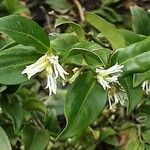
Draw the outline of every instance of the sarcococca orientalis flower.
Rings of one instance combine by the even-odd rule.
[[[105,69],[102,67],[100,67],[96,69],[97,77],[96,77],[98,82],[101,84],[104,89],[105,90],[110,88],[110,85],[108,84],[112,83],[116,83],[118,82],[118,78],[120,73],[123,72],[122,69],[124,66],[122,65],[115,64],[115,65],[107,69]]]
[[[27,74],[29,80],[33,75],[34,75],[40,72],[44,71],[46,72],[47,80],[47,84],[46,88],[49,88],[49,95],[54,94],[56,94],[57,88],[57,84],[56,79],[60,76],[64,81],[65,79],[65,75],[69,74],[62,68],[62,67],[59,63],[58,58],[59,57],[52,54],[45,54],[45,55],[39,58],[35,63],[28,66],[23,70],[22,74]]]

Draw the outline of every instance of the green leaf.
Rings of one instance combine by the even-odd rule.
[[[146,143],[150,144],[150,130],[147,130],[143,132],[142,135],[143,139]]]
[[[100,131],[100,140],[102,141],[111,136],[117,135],[116,134],[117,132],[111,128],[107,127],[106,129],[105,127],[101,129],[103,130]]]
[[[47,131],[43,130],[39,130],[35,128],[28,126],[24,128],[22,133],[22,137],[21,135],[23,142],[23,144],[25,148],[25,150],[45,150],[49,142],[49,135]]]
[[[82,49],[78,48],[79,49],[75,48],[77,49],[73,49],[68,53],[67,58],[72,57],[70,56],[81,54],[86,57],[87,56],[91,58],[92,58],[93,62],[92,60],[92,65],[94,60],[95,61],[97,61],[96,64],[100,65],[98,64],[103,63],[104,66],[103,59],[102,61],[101,56],[100,58],[97,54],[86,49]],[[89,59],[83,58],[87,60],[87,62],[86,60],[87,64],[91,65],[91,62],[90,64]]]
[[[145,144],[145,150],[150,150],[150,145],[149,144]]]
[[[15,41],[13,41],[7,44],[4,45],[6,46],[3,46],[0,50],[1,51],[11,48],[17,45],[20,45]]]
[[[12,150],[9,140],[6,134],[2,128],[0,126],[0,150]]]
[[[88,23],[89,23],[104,35],[108,40],[111,44],[114,50],[115,49],[120,48],[125,46],[125,44],[124,37],[122,36],[114,25],[108,22],[99,16],[98,16],[93,13],[88,12],[85,14],[85,18]]]
[[[127,107],[128,113],[131,113],[133,110],[137,105],[140,101],[143,95],[143,93],[140,86],[134,88],[133,85],[133,77],[131,76],[129,76],[125,78],[120,80],[122,85],[127,93],[128,98],[128,102]]]
[[[125,150],[139,150],[140,144],[140,142],[139,141],[131,140],[130,140],[125,147]],[[143,148],[142,150],[144,150]],[[141,149],[140,148],[140,150],[141,150]]]
[[[23,102],[23,108],[28,111],[39,111],[45,114],[46,116],[47,112],[47,109],[46,104],[45,106],[43,102],[38,100],[34,98],[29,98],[29,99]]]
[[[4,45],[6,45],[12,42],[13,40],[9,38],[9,37],[4,35],[0,33],[0,52],[2,48],[6,46]]]
[[[64,0],[47,0],[46,3],[49,3],[47,4],[51,5],[52,8],[57,11],[61,12],[65,12],[71,8],[73,6],[68,2],[70,1]]]
[[[64,58],[64,62],[66,63],[70,63],[70,60],[75,59],[73,60],[79,63],[79,57],[81,60],[81,64],[83,61],[84,60],[85,61],[84,64],[87,63],[87,65],[91,66],[92,67],[102,66],[106,66],[108,61],[109,56],[109,52],[108,50],[101,47],[100,45],[93,42],[89,42],[85,41],[87,42],[79,42],[73,45],[71,50],[68,52]],[[79,56],[80,54],[81,58]]]
[[[121,22],[122,20],[122,18],[120,14],[119,14],[113,9],[109,7],[105,6],[102,7],[96,10],[92,11],[92,12],[97,14],[105,18],[107,18],[105,19],[111,22],[115,22],[113,23],[117,22]]]
[[[133,31],[140,34],[147,35],[147,36],[150,35],[150,28],[149,30],[150,24],[150,17],[147,12],[146,12],[141,8],[137,6],[134,6],[130,7],[130,8],[132,15],[132,25]]]
[[[104,91],[102,87],[96,82],[92,73],[90,72],[86,72],[79,76],[75,82],[72,85],[67,94],[67,95],[65,103],[65,115],[67,120],[67,124],[65,128],[61,134],[60,133],[59,138],[66,138],[71,137],[76,135],[83,130],[87,128],[87,126],[91,124],[98,116],[103,109],[106,103],[107,97],[106,91]]]
[[[45,128],[49,130],[51,132],[55,133],[59,133],[60,132],[60,128],[59,123],[57,117],[57,112],[53,107],[49,113],[48,112],[48,117],[46,119],[45,124]]]
[[[116,3],[122,0],[101,0],[103,5],[108,5]]]
[[[10,48],[6,50],[0,52],[0,83],[8,85],[17,84],[27,81],[26,75],[23,75],[21,74],[23,70],[24,70],[27,65],[31,64],[37,60],[40,56],[39,54],[34,51],[31,47],[27,47],[19,45],[16,46],[11,48]]]
[[[111,59],[111,63],[114,64],[117,62],[120,64],[124,65],[123,71],[123,75],[127,75],[132,73],[136,73],[143,72],[149,69],[150,69],[150,58],[149,60],[150,52],[150,48],[149,50],[150,44],[150,37],[148,37],[142,41],[135,43],[127,47],[119,49],[112,55]]]
[[[17,4],[17,0],[4,0],[4,5],[10,14],[14,12],[16,8]]]
[[[145,81],[150,79],[150,68],[149,70],[143,73],[140,73],[134,74],[134,77],[133,80],[134,78],[133,82],[133,86],[136,87],[140,85]]]
[[[72,48],[72,44],[73,45],[77,42],[79,41],[78,38],[75,33],[65,33],[63,34],[57,34],[53,37],[56,37],[50,41],[50,45],[51,49],[52,49],[58,53],[56,54],[59,54],[63,56],[65,56],[68,51]]]
[[[99,62],[98,64],[102,63],[105,67],[107,65],[110,52],[109,51],[109,50],[104,48],[98,44],[93,42],[89,42],[85,41],[86,42],[79,42],[74,45],[73,44],[72,50],[70,50],[70,54],[71,53],[73,52],[71,51],[75,51],[75,52],[72,53],[77,53],[76,52],[77,49],[77,52],[79,48],[80,49],[82,54],[85,56],[90,56],[86,58],[88,59],[86,59],[84,56],[84,60],[85,58],[88,64],[89,58],[90,57],[98,61]],[[95,60],[90,60],[93,61]]]
[[[15,134],[18,133],[21,127],[24,116],[24,111],[19,103],[6,103],[2,105],[2,108],[3,110],[8,116],[12,121],[15,133]]]
[[[35,47],[37,52],[42,53],[44,53],[48,51],[50,46],[49,38],[48,37],[41,27],[37,25],[34,21],[31,20],[20,16],[15,15],[11,15],[9,16],[8,16],[0,18],[0,31],[5,33],[10,36],[13,40],[17,41],[17,42],[26,46],[33,46]]]
[[[85,41],[85,34],[83,29],[79,24],[69,21],[65,18],[60,17],[60,19],[59,17],[56,21],[55,27],[59,27],[57,26],[64,24],[68,24],[72,27],[74,31],[77,35],[80,41]]]
[[[104,142],[110,145],[117,147],[119,146],[119,142],[117,138],[117,136],[113,135],[109,137],[108,136],[105,140],[104,138]]]
[[[126,46],[128,46],[135,43],[139,41],[141,41],[145,39],[145,36],[141,36],[131,31],[123,29],[121,29],[119,30],[122,35],[123,35],[125,40]]]

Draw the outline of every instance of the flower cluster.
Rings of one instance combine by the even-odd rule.
[[[105,69],[102,67],[100,67],[96,69],[97,77],[98,82],[101,84],[105,91],[107,88],[109,88],[107,89],[111,88],[110,83],[116,83],[118,82],[118,78],[120,73],[123,72],[122,69],[124,66],[122,65],[115,64],[115,65],[107,69]]]
[[[119,86],[120,88],[116,90],[116,87],[111,83],[119,84],[118,79],[119,76],[122,71],[123,73],[122,68],[125,66],[116,64],[115,65],[107,69],[105,69],[102,67],[100,67],[96,69],[97,77],[97,81],[102,85],[103,89],[108,91],[108,98],[110,109],[111,109],[119,103],[124,106],[125,104],[126,96],[127,98],[125,91]]]
[[[65,79],[65,75],[69,74],[62,68],[62,67],[59,63],[58,58],[59,57],[51,54],[47,54],[46,52],[46,54],[38,59],[35,63],[25,67],[27,68],[23,70],[22,74],[27,74],[29,80],[33,75],[34,75],[40,72],[45,71],[46,73],[47,79],[47,83],[46,90],[48,87],[49,91],[49,95],[54,94],[56,94],[57,88],[57,83],[56,79],[60,76],[64,81]]]

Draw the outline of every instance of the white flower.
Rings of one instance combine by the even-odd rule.
[[[148,80],[146,81],[144,81],[142,85],[143,92],[144,90],[146,94],[149,95],[150,95],[150,81]]]
[[[108,95],[109,105],[110,109],[113,109],[116,105],[117,104],[119,103],[123,106],[125,106],[125,101],[127,100],[127,96],[126,93],[123,88],[119,87],[118,90],[116,87],[112,86],[111,87],[108,91]]]
[[[107,69],[105,69],[102,67],[100,67],[96,69],[98,83],[99,82],[106,91],[107,87],[109,90],[110,86],[109,83],[116,83],[118,82],[118,78],[120,73],[124,71],[120,70],[125,66],[116,64],[115,65]]]
[[[35,63],[25,67],[27,68],[23,70],[22,74],[25,74],[26,73],[28,77],[29,80],[33,75],[34,75],[39,72],[41,72],[45,69],[49,62],[47,61],[46,56],[45,54],[44,56],[40,57]]]
[[[45,55],[39,58],[35,63],[25,67],[27,68],[23,70],[22,74],[25,74],[26,73],[28,77],[29,80],[31,77],[39,72],[45,71],[47,76],[47,84],[46,89],[49,88],[49,95],[54,94],[56,94],[57,88],[57,84],[56,79],[60,76],[64,81],[65,79],[65,75],[69,74],[62,68],[63,67],[59,64],[58,57],[58,56],[46,54]]]

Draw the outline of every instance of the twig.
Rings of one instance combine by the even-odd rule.
[[[85,21],[84,12],[84,11],[79,1],[78,0],[74,0],[74,2],[78,9],[81,21],[84,22]]]

